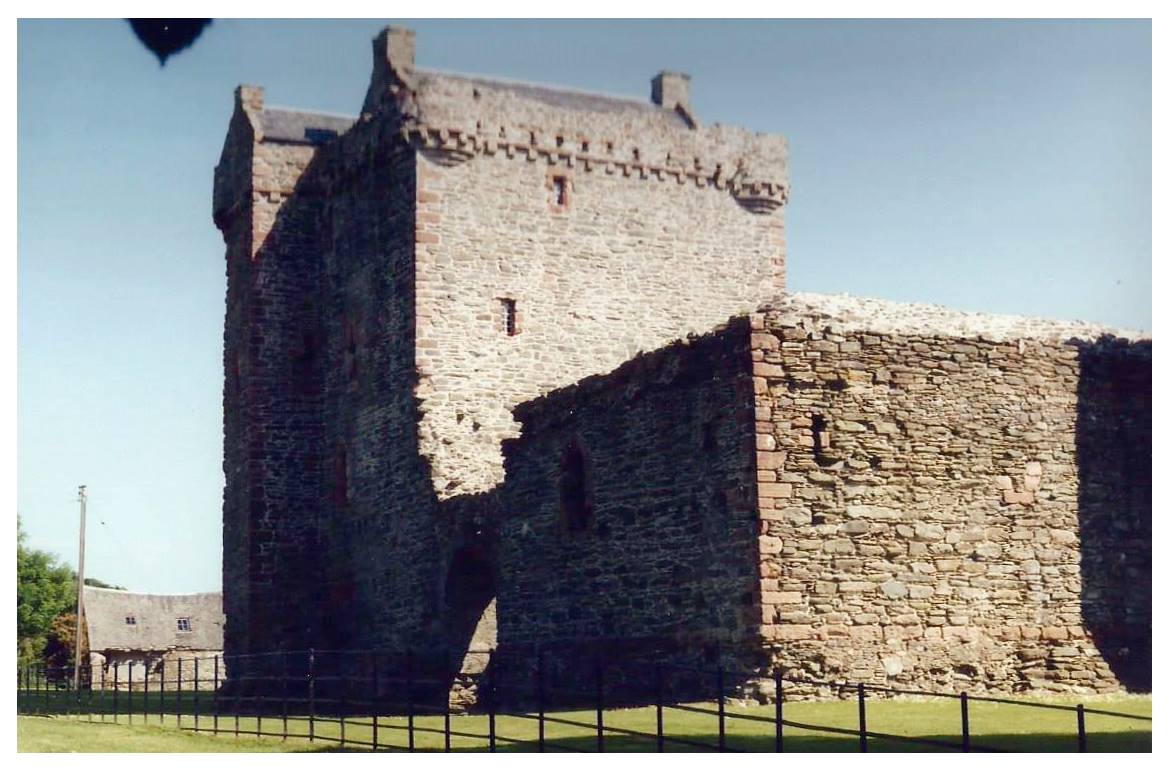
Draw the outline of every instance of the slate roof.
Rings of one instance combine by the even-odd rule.
[[[262,113],[262,129],[265,140],[317,145],[323,144],[344,133],[352,126],[357,118],[347,116],[281,108],[266,107]]]
[[[178,595],[143,594],[85,586],[84,611],[90,651],[135,650],[160,651],[172,649],[222,650],[224,617],[221,592]],[[190,631],[180,631],[178,621],[181,617],[189,620]],[[129,616],[135,620],[133,624],[126,623]]]

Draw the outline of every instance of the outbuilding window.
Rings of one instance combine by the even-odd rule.
[[[177,618],[177,630],[181,632],[190,632],[191,630],[190,619],[185,617]]]
[[[132,626],[136,625],[136,617],[132,615],[125,616],[125,621],[126,625]]]

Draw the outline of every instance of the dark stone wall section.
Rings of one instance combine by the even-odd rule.
[[[1119,681],[1129,691],[1150,691],[1152,680],[1152,492],[1152,424],[1151,342],[1131,343],[1107,337],[1094,344],[1080,344],[1077,416],[1078,513],[1081,545],[1082,610],[1087,631]]]

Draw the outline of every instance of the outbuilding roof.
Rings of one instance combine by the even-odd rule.
[[[224,617],[221,592],[178,595],[144,594],[86,586],[84,594],[84,614],[90,650],[143,650],[158,651],[174,649],[222,650]]]

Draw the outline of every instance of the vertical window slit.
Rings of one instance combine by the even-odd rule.
[[[508,336],[515,336],[518,332],[516,300],[509,298],[501,298],[501,306],[503,322],[503,329]]]

